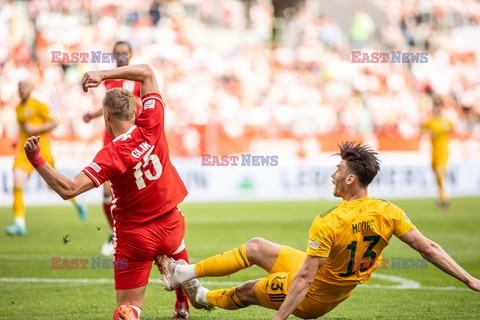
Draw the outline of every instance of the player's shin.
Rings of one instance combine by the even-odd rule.
[[[196,264],[195,265],[195,272],[197,277],[216,276],[222,276],[229,275],[243,269],[250,267],[251,265],[247,258],[246,249],[246,244],[245,244],[226,252],[225,252],[206,259]]]
[[[216,306],[224,309],[231,310],[247,307],[241,303],[237,295],[237,287],[228,289],[222,289],[214,290],[206,292],[204,298],[209,305]],[[197,301],[200,303],[205,303],[202,301],[201,293],[197,297]]]
[[[24,219],[25,215],[25,206],[23,198],[23,189],[18,187],[14,187],[13,192],[13,205],[14,217]]]
[[[182,289],[183,288],[177,288],[175,291],[176,297],[174,318],[182,318],[183,316],[182,312],[183,313],[188,317],[189,310],[188,299],[188,298]],[[187,262],[188,263],[189,262],[187,250],[183,247],[183,248],[184,249],[177,253],[171,255],[171,258],[175,260],[183,260]]]

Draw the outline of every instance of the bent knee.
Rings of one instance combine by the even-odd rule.
[[[260,248],[265,245],[268,241],[260,237],[256,237],[251,239],[246,243],[247,250],[256,251],[262,250]]]

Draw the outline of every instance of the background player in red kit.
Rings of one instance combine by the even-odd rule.
[[[123,88],[132,92],[136,99],[136,116],[138,116],[141,109],[140,94],[140,89],[141,83],[139,82],[123,79],[108,79],[103,82],[107,90],[115,88]],[[118,67],[128,66],[132,55],[132,49],[130,43],[125,41],[117,41],[114,46],[112,51],[116,59],[117,68]],[[109,183],[105,182],[103,185],[103,192],[104,196],[103,201],[103,209],[111,230],[113,226],[113,220],[111,212],[111,191]],[[108,256],[113,255],[114,249],[113,250],[112,232],[109,237],[102,247],[101,252],[103,255]],[[101,106],[98,110],[92,112],[88,112],[83,115],[83,120],[87,123],[94,119],[103,115],[103,110]],[[106,146],[115,138],[105,130],[104,134],[103,145]]]
[[[38,137],[30,137],[24,147],[29,160],[49,186],[63,198],[68,199],[99,186],[107,180],[111,182],[113,199],[112,204],[112,212],[114,220],[115,264],[114,272],[117,306],[114,312],[114,319],[139,319],[144,302],[144,296],[153,260],[157,255],[166,254],[176,259],[188,260],[183,240],[185,229],[184,216],[176,206],[187,196],[187,190],[170,160],[164,129],[164,103],[160,95],[152,69],[147,65],[134,65],[96,72],[88,72],[84,75],[82,83],[84,90],[99,86],[103,80],[115,78],[126,79],[141,82],[142,112],[135,119],[135,98],[131,92],[122,88],[117,88],[107,91],[103,101],[103,113],[107,131],[115,137],[112,143],[102,148],[95,157],[93,162],[71,180],[52,168],[39,154]],[[173,318],[188,318],[188,302],[177,295],[177,302],[185,313],[181,314],[176,310]]]

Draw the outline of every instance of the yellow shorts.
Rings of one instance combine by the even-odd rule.
[[[282,246],[280,253],[272,268],[269,276],[260,280],[256,285],[255,290],[256,296],[262,306],[271,309],[278,310],[283,302],[288,292],[289,286],[293,277],[301,266],[306,256],[306,253],[287,246]],[[348,296],[340,300],[333,302],[322,302],[320,297],[312,297],[309,293],[292,314],[303,319],[308,319],[317,318],[327,313],[337,306],[341,302],[345,300]]]
[[[13,169],[20,169],[26,171],[29,175],[33,172],[34,168],[28,160],[25,153],[22,148],[17,154],[14,159],[13,165]],[[48,164],[54,168],[54,161],[53,156],[49,153],[42,153],[41,151],[41,155],[45,160]]]

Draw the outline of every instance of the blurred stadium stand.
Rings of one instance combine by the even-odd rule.
[[[282,152],[303,157],[315,156],[318,152],[335,150],[337,142],[343,139],[362,139],[382,150],[417,151],[427,146],[419,136],[419,126],[431,109],[430,90],[444,97],[448,115],[456,125],[455,145],[464,145],[460,152],[479,155],[480,113],[479,33],[480,4],[475,0],[451,1],[403,1],[385,0],[363,1],[198,0],[166,1],[115,0],[93,1],[88,0],[10,1],[0,0],[0,155],[12,155],[17,132],[14,109],[17,102],[17,81],[27,76],[34,79],[37,94],[61,119],[61,125],[53,132],[54,150],[58,157],[78,156],[88,159],[98,150],[103,126],[101,119],[91,124],[82,123],[81,114],[100,106],[103,90],[84,94],[79,84],[83,73],[88,70],[114,67],[114,63],[60,64],[51,62],[51,51],[73,52],[110,51],[115,40],[129,40],[135,49],[133,63],[150,63],[156,72],[161,91],[167,102],[166,126],[172,155],[182,157],[195,157],[203,153],[226,154],[260,151],[274,144]],[[399,50],[403,52],[428,52],[428,64],[352,64],[350,51],[354,49],[384,52]]]

